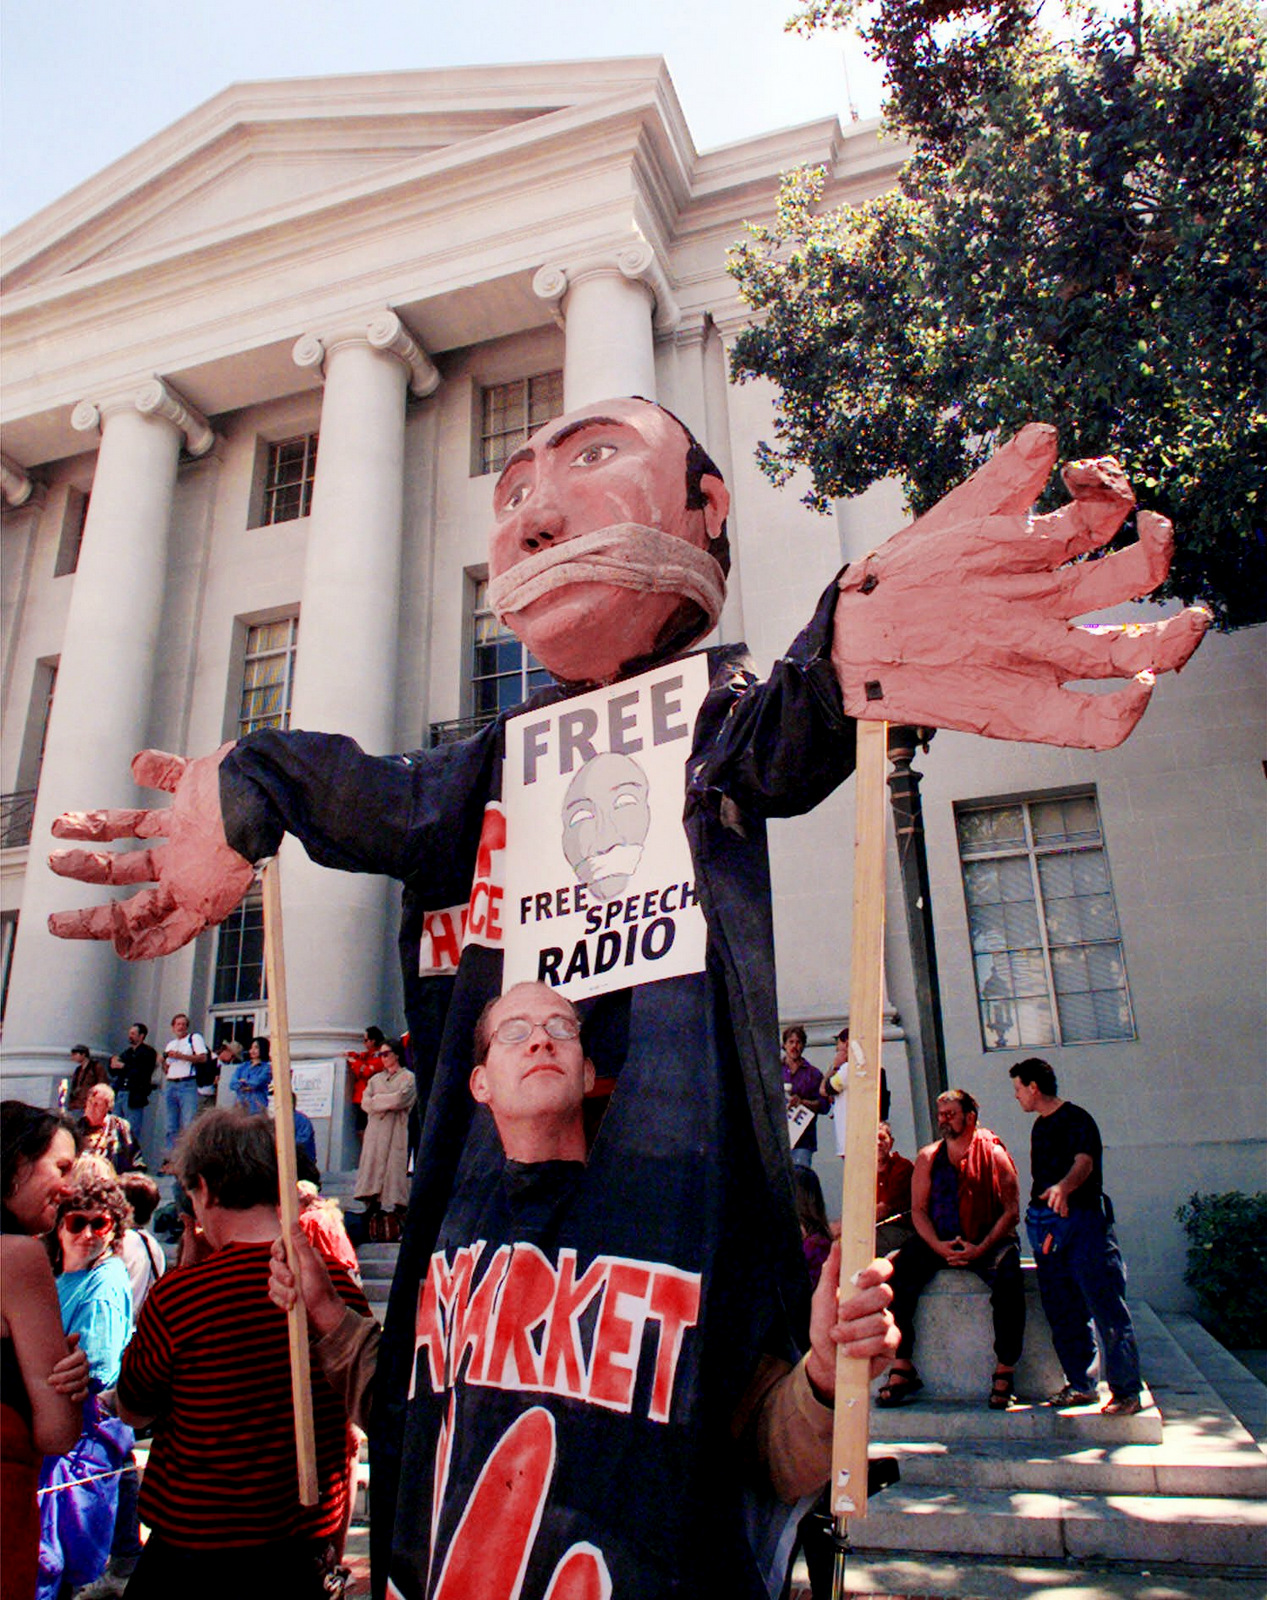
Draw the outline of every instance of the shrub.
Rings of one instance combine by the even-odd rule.
[[[1185,1282],[1197,1295],[1203,1321],[1222,1342],[1233,1347],[1260,1347],[1267,1344],[1267,1192],[1248,1195],[1234,1191],[1221,1194],[1194,1194],[1175,1212],[1189,1239]]]

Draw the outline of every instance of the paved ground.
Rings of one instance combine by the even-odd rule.
[[[866,1560],[854,1556],[846,1564],[846,1591],[849,1596],[880,1600],[1264,1600],[1263,1577],[1212,1576],[1209,1570],[1144,1569],[1137,1565],[1111,1564],[1077,1567],[1057,1562],[1030,1561],[1009,1563],[948,1557],[914,1559]],[[366,1600],[369,1594],[368,1528],[361,1526],[352,1529],[346,1559],[356,1578],[348,1600]],[[808,1580],[803,1564],[793,1574],[792,1600],[811,1600]],[[699,1600],[722,1600],[718,1597],[701,1596]]]

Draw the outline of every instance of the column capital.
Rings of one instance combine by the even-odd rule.
[[[411,393],[421,399],[435,392],[442,378],[431,359],[396,312],[386,308],[372,316],[366,322],[339,328],[323,334],[307,333],[293,347],[292,358],[302,369],[316,369],[324,380],[329,356],[341,346],[351,343],[365,343],[375,350],[396,358],[406,370]]]
[[[157,417],[171,424],[182,436],[188,454],[196,458],[206,455],[215,443],[216,435],[205,417],[159,376],[155,376],[134,389],[99,400],[83,399],[72,410],[71,425],[78,432],[94,432],[101,429],[103,417],[132,405],[141,415]]]
[[[681,314],[667,274],[653,246],[644,239],[634,239],[611,252],[582,257],[569,264],[547,263],[537,270],[532,283],[534,293],[550,305],[552,315],[561,327],[565,321],[564,301],[569,290],[586,279],[597,276],[618,276],[645,286],[654,304],[653,325],[656,334],[667,335],[677,328]]]
[[[6,504],[15,509],[29,504],[37,490],[37,484],[22,466],[7,455],[0,453],[0,491]]]

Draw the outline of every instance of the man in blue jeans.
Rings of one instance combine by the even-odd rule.
[[[1023,1111],[1037,1114],[1031,1142],[1032,1192],[1026,1222],[1037,1266],[1041,1298],[1067,1384],[1050,1402],[1059,1406],[1091,1405],[1098,1397],[1092,1374],[1098,1331],[1111,1398],[1101,1411],[1110,1416],[1132,1416],[1141,1409],[1139,1359],[1130,1313],[1125,1300],[1126,1272],[1113,1227],[1111,1205],[1102,1189],[1102,1144],[1096,1121],[1082,1108],[1058,1098],[1055,1070],[1041,1058],[1028,1058],[1009,1068],[1016,1099]]]
[[[173,1036],[164,1049],[165,1099],[167,1122],[164,1155],[169,1156],[180,1131],[194,1120],[198,1104],[196,1068],[208,1060],[208,1049],[202,1034],[191,1032],[188,1014],[178,1013],[172,1017]]]

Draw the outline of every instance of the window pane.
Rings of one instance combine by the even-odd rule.
[[[556,371],[485,388],[481,397],[480,458],[481,470],[485,473],[500,471],[511,454],[525,443],[531,432],[562,412],[562,372]]]
[[[961,854],[968,854],[1009,845],[1023,845],[1025,841],[1022,807],[1018,806],[1003,807],[959,812],[957,817]]]
[[[1094,793],[962,809],[956,815],[983,1041],[987,1050],[1134,1037],[1134,1026],[1115,905]]]

